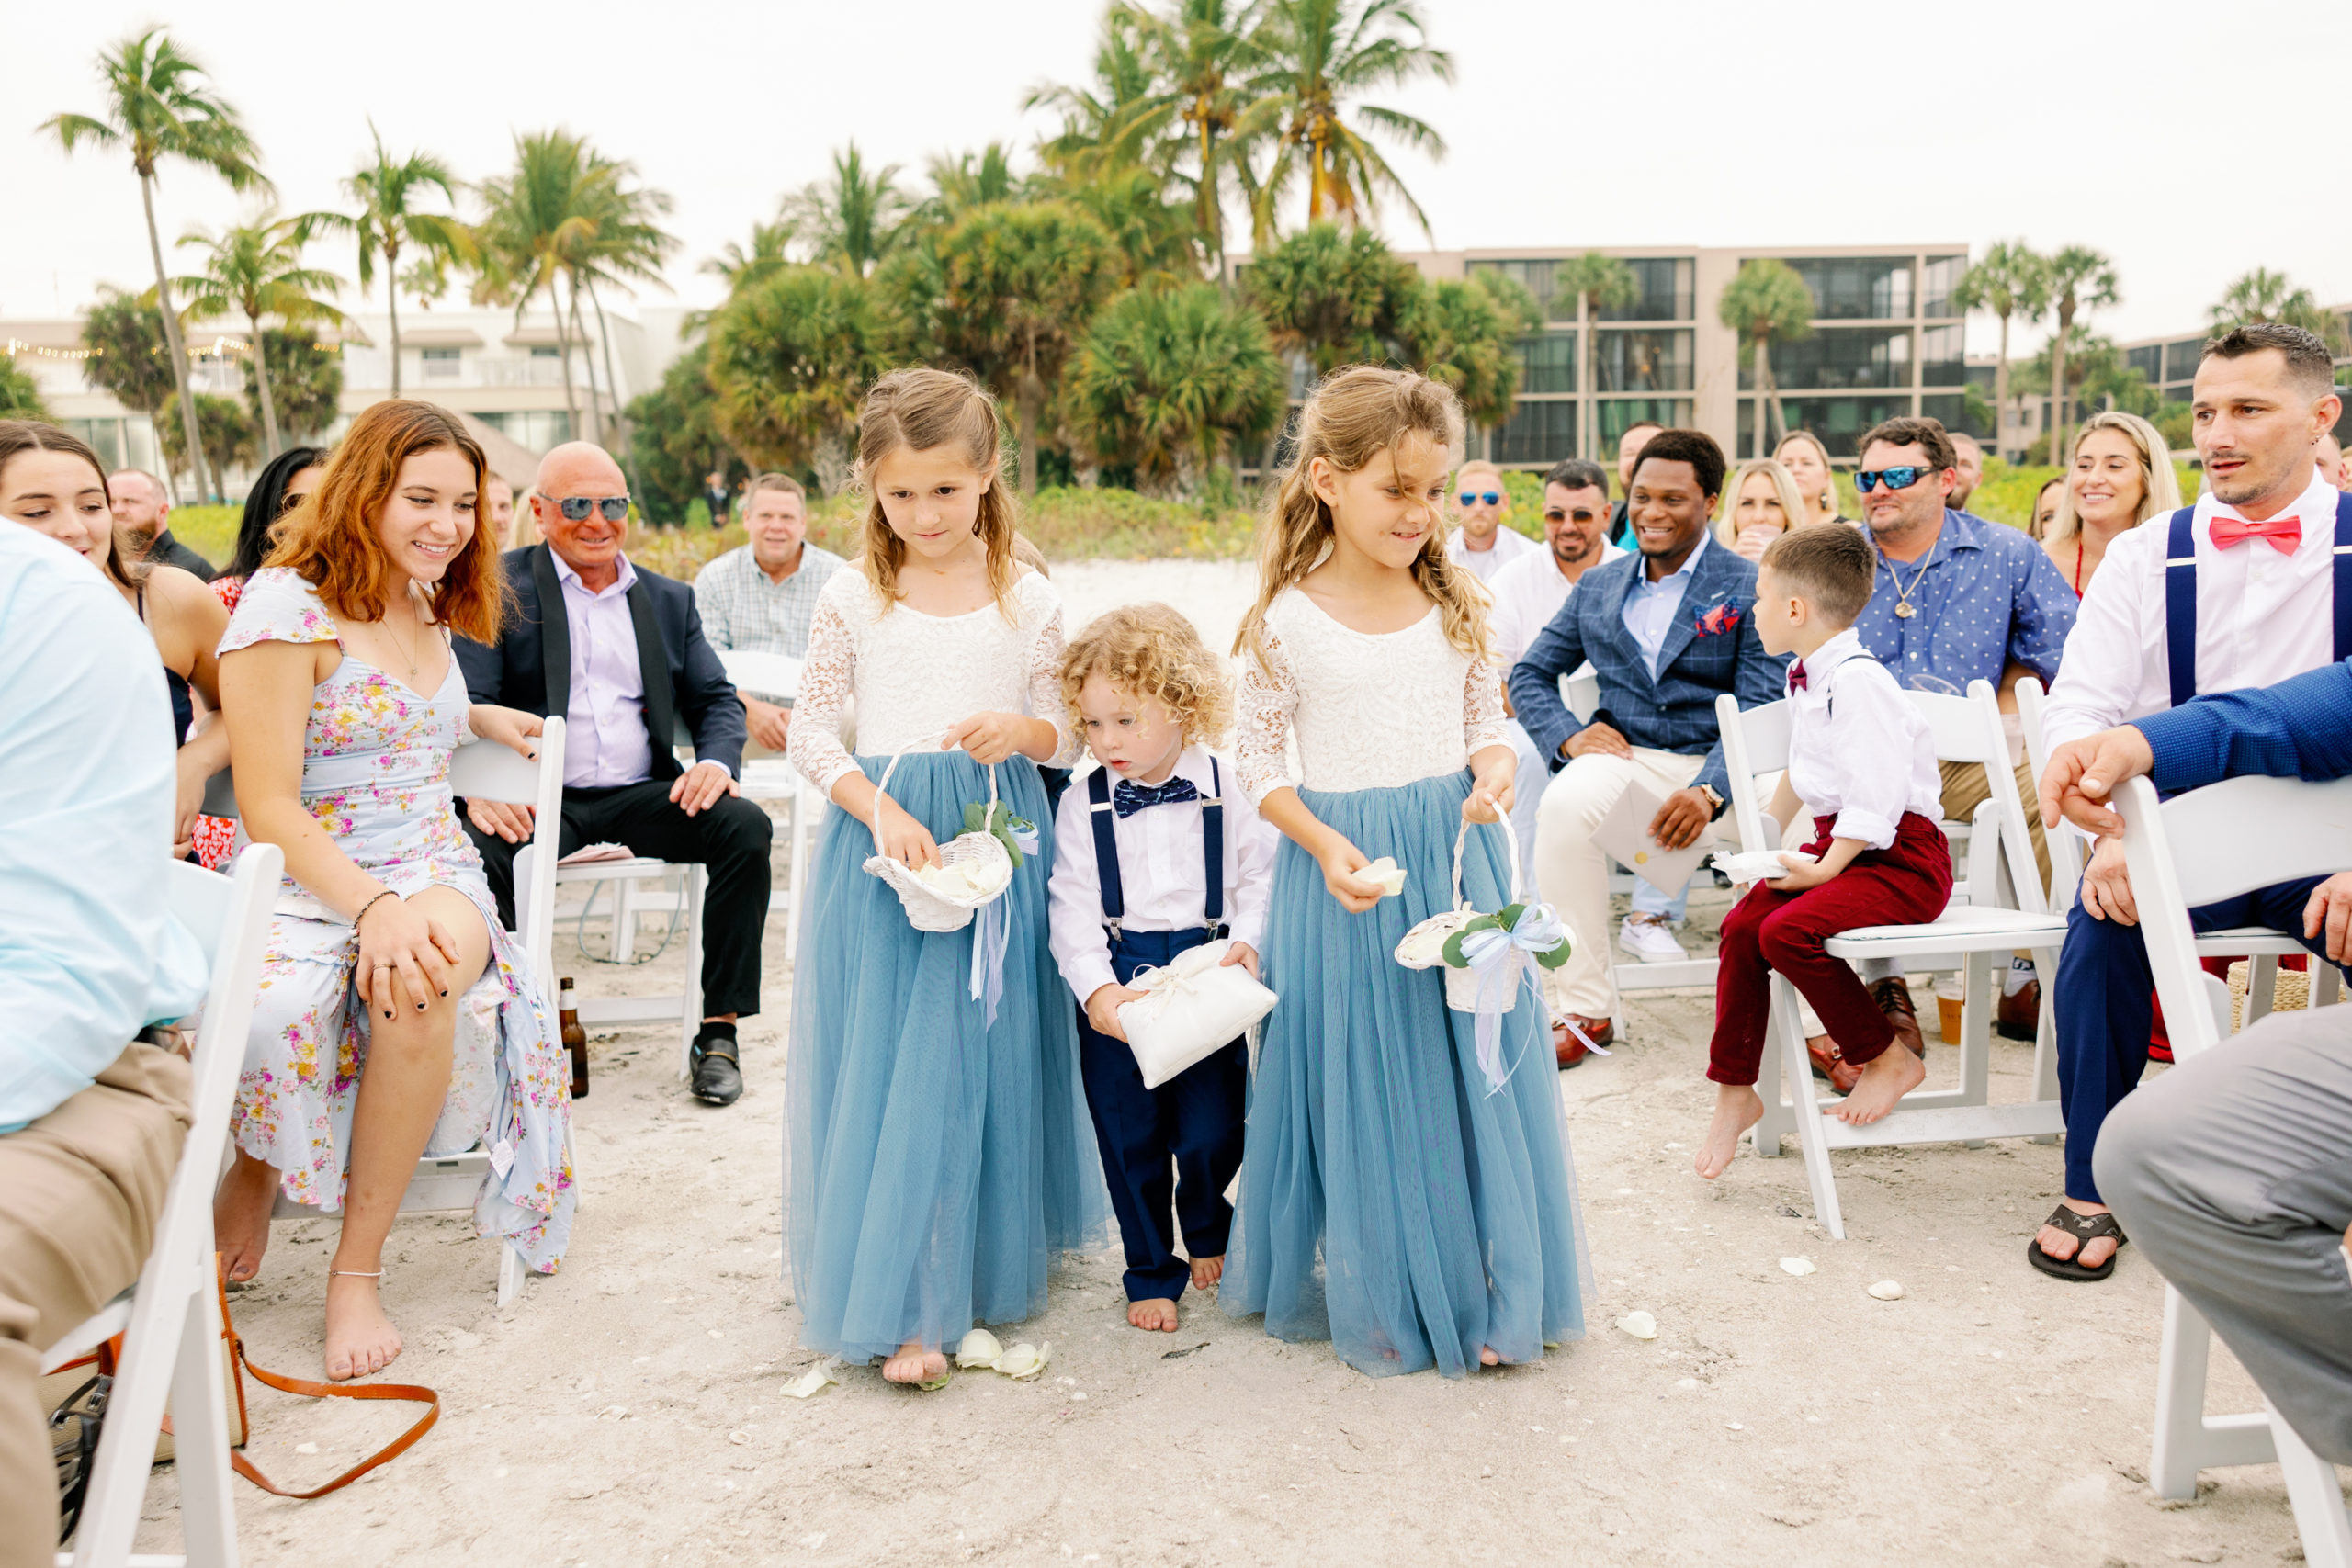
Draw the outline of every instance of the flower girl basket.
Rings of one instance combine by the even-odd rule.
[[[875,853],[863,862],[863,869],[887,882],[898,894],[910,924],[919,931],[951,932],[970,925],[978,909],[1000,897],[1010,885],[1013,867],[1001,840],[987,830],[963,832],[940,848],[941,867],[927,878],[882,852],[877,829],[875,833]],[[935,735],[924,742],[910,741],[893,755],[876,786],[877,796],[886,797],[888,782],[899,760],[915,744],[938,742]],[[999,801],[997,770],[988,766],[989,820]],[[878,799],[875,812],[877,822],[880,815]]]
[[[1276,1006],[1277,995],[1252,976],[1245,966],[1222,963],[1232,943],[1221,938],[1185,951],[1166,966],[1138,969],[1129,984],[1145,997],[1118,1008],[1118,1016],[1148,1090],[1156,1089],[1229,1043],[1266,1016]]]
[[[1518,913],[1509,927],[1498,919],[1503,911],[1485,912],[1470,908],[1462,890],[1463,857],[1471,823],[1464,818],[1458,830],[1453,863],[1453,908],[1419,922],[1406,933],[1394,951],[1397,963],[1410,969],[1442,968],[1448,1009],[1476,1015],[1477,1058],[1492,1090],[1498,1089],[1510,1072],[1499,1063],[1499,1018],[1514,1010],[1532,964],[1553,969],[1566,962],[1572,941],[1548,906],[1523,903],[1519,878],[1519,847],[1508,816],[1499,818],[1510,874],[1510,909]]]

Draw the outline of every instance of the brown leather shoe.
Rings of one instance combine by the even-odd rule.
[[[1582,1064],[1590,1054],[1589,1047],[1565,1022],[1553,1024],[1552,1033],[1555,1044],[1556,1065],[1561,1069],[1572,1068]],[[1568,1015],[1569,1020],[1592,1042],[1605,1048],[1614,1043],[1613,1021],[1607,1019],[1591,1019],[1577,1015]]]
[[[1925,1061],[1925,1046],[1913,999],[1905,981],[1899,976],[1876,981],[1870,988],[1871,998],[1894,1027],[1897,1042]]]
[[[2039,979],[2030,980],[2015,994],[2006,994],[2000,998],[1996,1016],[1996,1030],[2000,1037],[2012,1041],[2032,1043],[2038,1038],[2041,989]]]
[[[1834,1038],[1826,1033],[1807,1038],[1806,1044],[1815,1077],[1826,1080],[1837,1093],[1843,1095],[1850,1091],[1860,1077],[1860,1069],[1847,1062]]]

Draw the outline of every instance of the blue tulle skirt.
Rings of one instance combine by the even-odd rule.
[[[1268,1333],[1288,1340],[1329,1339],[1347,1364],[1376,1376],[1435,1368],[1455,1377],[1477,1366],[1482,1345],[1512,1363],[1538,1359],[1546,1345],[1582,1336],[1588,1270],[1553,1052],[1543,1006],[1528,990],[1500,1022],[1508,1081],[1492,1094],[1476,1062],[1473,1016],[1446,1009],[1441,972],[1400,967],[1392,952],[1409,927],[1451,907],[1452,851],[1470,779],[1466,771],[1399,787],[1338,793],[1301,790],[1306,807],[1370,857],[1390,856],[1408,873],[1404,890],[1363,915],[1348,914],[1327,891],[1317,862],[1287,839],[1279,851],[1264,954],[1265,979],[1282,998],[1265,1023],[1248,1124],[1239,1209],[1219,1301],[1234,1315],[1263,1313]],[[1475,908],[1491,910],[1505,903],[1510,877],[1499,830],[1474,827],[1464,856],[1464,890]]]
[[[1010,927],[996,1022],[968,993],[978,921],[945,934],[914,931],[890,886],[861,868],[874,848],[868,829],[836,806],[826,810],[797,959],[786,1162],[791,1282],[803,1317],[803,1345],[854,1359],[889,1354],[908,1341],[951,1348],[975,1324],[1020,1322],[1044,1308],[1051,1253],[1105,1242],[1108,1207],[1080,1087],[1074,1006],[1048,951],[1046,912],[1052,835],[1043,786],[1035,765],[1021,758],[999,766],[1000,790],[1014,814],[1041,825],[1041,853],[1026,857],[1002,897]],[[944,843],[962,829],[965,805],[988,799],[986,773],[962,750],[906,755],[892,776],[890,795]],[[858,758],[868,777],[878,778],[887,759]]]

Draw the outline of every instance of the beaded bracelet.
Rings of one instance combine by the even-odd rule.
[[[356,931],[368,912],[384,898],[397,897],[394,890],[386,888],[369,899],[353,917],[352,924]]]

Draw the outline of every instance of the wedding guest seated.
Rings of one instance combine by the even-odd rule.
[[[231,562],[210,581],[214,593],[227,609],[233,612],[246,580],[262,567],[273,545],[272,533],[279,520],[304,502],[316,489],[323,473],[325,448],[298,446],[286,449],[264,467],[246,494]]]
[[[807,541],[808,520],[804,487],[788,474],[771,472],[753,476],[745,495],[744,525],[751,542],[714,558],[700,570],[694,581],[694,599],[709,645],[716,650],[772,652],[805,659],[819,589],[846,563],[839,556]],[[751,739],[772,750],[782,752],[787,743],[791,708],[739,688]]]
[[[1446,558],[1490,585],[1497,572],[1514,562],[1536,554],[1540,550],[1533,541],[1509,525],[1510,498],[1499,469],[1483,459],[1474,459],[1462,465],[1453,487],[1460,521],[1447,536]]]
[[[1752,621],[1757,567],[1708,539],[1709,523],[1724,484],[1726,463],[1713,438],[1695,430],[1657,432],[1643,446],[1628,489],[1629,519],[1638,553],[1593,568],[1511,671],[1508,691],[1516,714],[1554,773],[1539,809],[1537,863],[1540,888],[1575,934],[1574,951],[1559,976],[1559,1004],[1574,1031],[1606,1047],[1614,1038],[1615,989],[1608,955],[1606,859],[1590,836],[1623,795],[1637,782],[1662,798],[1648,830],[1667,849],[1688,847],[1723,810],[1728,784],[1713,703],[1728,691],[1746,707],[1775,701],[1782,688],[1781,661],[1764,654]],[[1559,697],[1558,680],[1590,660],[1600,682],[1600,705],[1590,724],[1577,722]]]
[[[41,1353],[135,1281],[147,1258],[191,1118],[189,1068],[177,1055],[132,1037],[197,1009],[208,976],[207,954],[165,909],[165,864],[175,789],[165,689],[136,622],[111,585],[63,547],[22,527],[0,527],[0,1562],[49,1563],[59,1539],[57,1470],[39,1377]],[[105,516],[103,474],[89,479]]]
[[[1715,525],[1717,540],[1749,560],[1759,562],[1769,544],[1786,531],[1816,520],[1799,494],[1793,477],[1777,461],[1758,458],[1741,465],[1726,490]]]
[[[2056,512],[2042,537],[2042,547],[2081,599],[2114,544],[2123,535],[2153,518],[2165,516],[2182,505],[2178,481],[2162,435],[2147,421],[2126,412],[2109,411],[2090,416],[2072,443],[2072,459],[2058,489]]]
[[[207,559],[175,538],[167,524],[172,503],[166,488],[153,475],[141,469],[127,468],[116,471],[107,480],[114,525],[120,531],[133,561],[175,567],[208,582],[215,575],[214,569]]]
[[[567,1066],[549,1003],[493,906],[479,859],[459,830],[447,779],[459,744],[503,744],[533,757],[541,726],[532,716],[468,701],[450,634],[495,637],[503,607],[493,547],[474,519],[484,457],[458,418],[428,403],[383,400],[362,412],[345,437],[310,503],[288,516],[266,566],[248,580],[220,655],[243,838],[279,845],[287,859],[231,1123],[236,1156],[215,1200],[215,1234],[228,1280],[253,1279],[269,1241],[269,1217],[277,1194],[344,1216],[326,1275],[324,1363],[331,1380],[370,1375],[400,1355],[402,1341],[380,1303],[384,1240],[420,1157],[488,1147],[492,1160],[475,1210],[480,1232],[509,1240],[536,1270],[554,1271],[572,1219]]]
[[[620,468],[600,446],[569,442],[544,457],[530,500],[544,543],[506,553],[503,570],[516,607],[492,645],[461,637],[457,650],[473,700],[567,717],[560,852],[602,841],[620,842],[639,855],[707,866],[702,1026],[692,1044],[692,1093],[707,1104],[730,1105],[742,1092],[736,1021],[760,1010],[761,951],[770,889],[771,819],[757,804],[741,798],[738,778],[745,736],[744,709],[704,634],[689,585],[632,565],[624,552],[630,498]],[[534,829],[529,806],[468,800],[466,829],[481,854],[503,919],[513,923],[513,858]],[[697,761],[682,769],[672,744],[681,720],[694,738]]]

